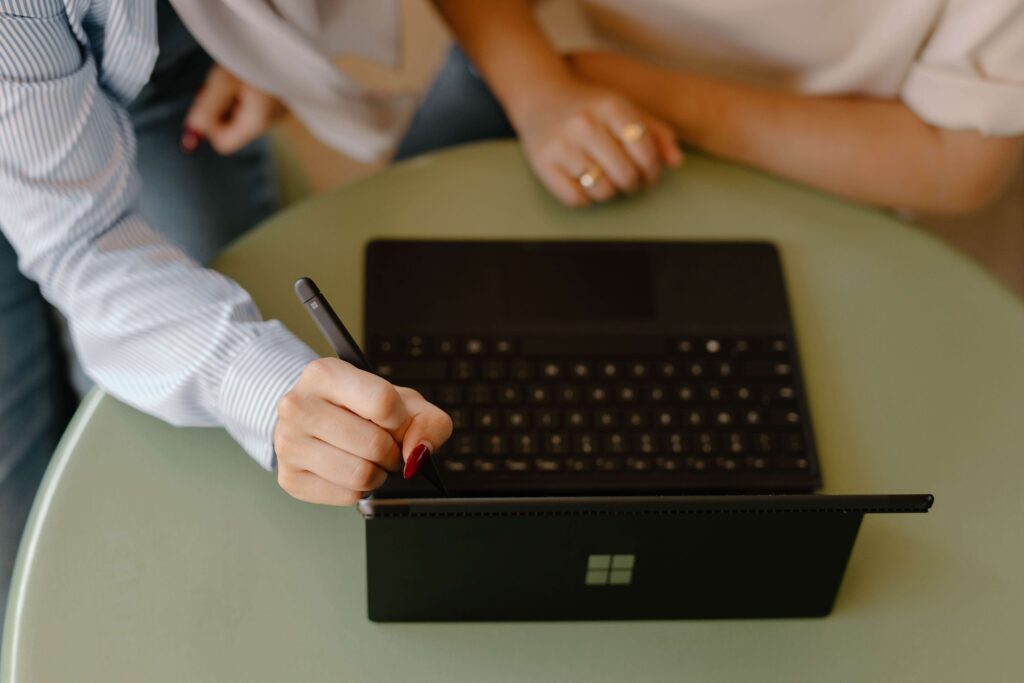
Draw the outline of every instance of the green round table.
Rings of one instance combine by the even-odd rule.
[[[215,265],[251,291],[266,317],[279,318],[326,355],[328,350],[292,294],[291,283],[300,274],[314,277],[358,336],[361,327],[363,244],[372,237],[521,238],[769,239],[779,244],[787,274],[828,493],[933,492],[938,502],[929,516],[868,516],[861,531],[833,615],[819,620],[380,625],[366,620],[363,522],[354,510],[307,505],[291,499],[219,429],[175,429],[95,391],[81,407],[49,468],[22,544],[5,632],[1,681],[616,681],[1019,681],[1024,627],[1024,546],[1018,526],[1024,518],[1024,314],[1020,302],[973,264],[940,243],[878,212],[852,205],[737,167],[695,156],[646,194],[579,212],[558,206],[534,179],[515,144],[501,143],[461,148],[402,164],[366,180],[291,207],[232,246]]]

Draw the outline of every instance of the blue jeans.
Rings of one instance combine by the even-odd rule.
[[[430,89],[422,102],[398,148],[395,159],[402,159],[446,147],[474,141],[515,137],[515,133],[501,106],[459,47],[453,47]]]
[[[222,158],[205,145],[191,155],[182,154],[178,146],[182,121],[212,62],[180,28],[172,46],[165,45],[167,31],[161,26],[161,58],[150,82],[129,108],[138,142],[138,165],[142,180],[141,214],[156,228],[199,262],[208,262],[222,246],[274,212],[278,206],[277,188],[268,141],[260,140],[233,155]],[[38,287],[19,272],[14,250],[0,232],[0,628],[2,632],[7,591],[22,529],[39,483],[51,455],[79,398],[71,386],[57,316],[41,296]]]

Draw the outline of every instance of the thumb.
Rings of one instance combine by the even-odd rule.
[[[678,166],[684,161],[684,156],[672,128],[661,121],[655,120],[651,120],[648,124],[648,128],[652,135],[659,154],[664,164],[674,167]]]
[[[428,402],[416,392],[404,388],[399,390],[405,400],[410,417],[408,425],[402,438],[402,453],[405,464],[403,475],[406,479],[414,476],[423,462],[434,454],[451,436],[453,427],[451,418],[439,408]]]

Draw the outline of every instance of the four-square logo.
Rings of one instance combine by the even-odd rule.
[[[631,585],[635,559],[635,554],[590,554],[588,558],[585,576],[585,585],[591,586],[602,585]]]

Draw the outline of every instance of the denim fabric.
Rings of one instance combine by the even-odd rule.
[[[399,145],[395,159],[402,159],[446,147],[474,141],[515,137],[515,133],[499,102],[495,98],[463,52],[457,47],[453,47],[416,114],[408,130]]]
[[[138,145],[137,163],[142,180],[140,211],[146,220],[199,262],[208,262],[224,245],[278,209],[278,194],[268,140],[260,139],[233,156],[221,157],[205,145],[189,156],[178,149],[182,121],[212,62],[191,38],[165,0],[159,0],[159,35],[161,54],[149,83],[129,107]],[[15,252],[0,232],[0,628],[2,632],[7,591],[21,532],[41,477],[79,397],[69,380],[69,364],[79,392],[89,385],[73,359],[66,360],[59,318],[43,299],[37,286],[18,271]]]

